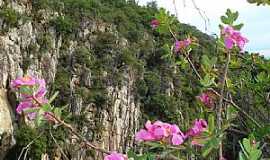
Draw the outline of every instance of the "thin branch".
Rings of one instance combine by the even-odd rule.
[[[192,61],[190,60],[189,55],[188,55],[185,53],[184,53],[186,58],[187,58],[188,61],[190,65],[197,77],[201,80],[202,78],[197,70],[194,65]],[[169,25],[169,29],[170,33],[175,40],[176,41],[178,41],[177,37],[175,35],[172,30],[170,26]]]
[[[222,126],[222,117],[223,101],[224,97],[225,85],[227,77],[229,65],[231,57],[231,53],[229,51],[227,55],[227,60],[225,65],[224,72],[221,82],[221,87],[219,103],[217,110],[218,110],[217,113],[217,121],[218,129],[221,129],[222,128],[221,124]],[[220,142],[219,151],[219,159],[222,159],[223,155],[223,148],[222,141]]]
[[[234,107],[240,112],[244,115],[250,120],[258,127],[260,127],[258,128],[262,127],[256,120],[242,109],[231,99],[230,100],[223,97],[223,100],[228,103],[229,103]],[[218,92],[211,88],[208,89],[208,90],[213,92],[213,93],[219,97],[221,97],[221,96]]]
[[[25,152],[26,155],[29,149],[28,148],[39,138],[44,134],[42,133],[44,132],[40,133],[41,134],[30,142],[24,147],[23,148],[21,151],[19,156],[17,160],[20,160],[25,150],[26,150],[26,154]],[[25,155],[24,158],[26,157]]]
[[[50,133],[50,135],[57,146],[60,150],[60,151],[66,160],[70,160],[69,159],[65,153],[64,152],[60,145],[57,143],[57,141],[53,135],[51,131],[51,127],[49,131]]]
[[[175,13],[177,18],[179,19],[178,10],[177,9],[175,0],[173,0],[173,2]]]
[[[227,129],[227,131],[232,132],[246,136],[249,134],[247,133],[234,128],[230,128],[232,129]]]
[[[170,26],[169,27],[169,31],[172,36],[176,42],[177,41],[178,41],[177,37],[176,36],[173,32]]]
[[[210,21],[205,12],[200,9],[197,5],[195,1],[196,0],[192,0],[192,3],[194,7],[198,12],[201,17],[204,21],[205,25],[205,30],[207,30],[207,25]]]
[[[84,137],[76,131],[76,129],[71,126],[72,125],[66,123],[57,117],[53,114],[51,113],[47,113],[55,120],[57,120],[55,121],[61,124],[66,128],[73,134],[83,141],[86,145],[87,146],[98,151],[103,153],[110,154],[110,152],[96,146],[91,143]]]
[[[28,152],[30,148],[31,147],[28,147],[25,152],[24,156],[24,160],[26,160]]]
[[[200,81],[202,78],[199,73],[195,67],[193,63],[190,59],[188,55],[185,53],[184,53],[186,58],[187,58],[188,61],[192,69],[196,75],[199,79]]]
[[[76,136],[85,143],[85,145],[95,150],[106,154],[110,154],[110,152],[102,148],[100,148],[96,146],[90,142],[83,136],[77,132],[75,128],[74,128],[69,124],[68,124],[59,118],[57,117],[53,114],[49,112],[47,112],[48,115],[55,120],[55,122],[59,123],[59,124],[64,126],[66,128],[73,134]],[[38,99],[33,96],[32,98],[37,102],[39,106],[42,106],[43,105]]]

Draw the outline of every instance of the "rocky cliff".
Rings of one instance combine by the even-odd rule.
[[[128,147],[133,146],[134,142],[133,138],[135,133],[139,126],[140,112],[140,107],[139,102],[135,100],[133,88],[135,83],[135,73],[132,68],[125,66],[122,68],[123,72],[121,74],[123,79],[120,85],[112,85],[109,78],[102,86],[104,95],[98,95],[108,97],[103,104],[98,104],[88,100],[85,95],[76,93],[79,88],[83,88],[86,93],[91,92],[91,88],[95,88],[94,75],[91,68],[85,64],[78,62],[80,58],[84,61],[89,58],[99,34],[107,33],[117,37],[117,32],[112,25],[88,19],[84,19],[78,27],[77,37],[71,40],[56,30],[55,26],[49,26],[48,24],[51,19],[60,16],[60,13],[44,10],[34,11],[30,1],[0,1],[1,10],[0,25],[0,89],[0,134],[1,146],[0,159],[3,159],[4,152],[8,147],[15,144],[12,140],[13,132],[13,127],[16,123],[13,115],[16,105],[16,99],[15,95],[9,102],[7,95],[13,92],[9,89],[10,80],[23,75],[28,74],[44,78],[46,81],[51,92],[59,89],[65,91],[66,98],[70,100],[64,102],[71,105],[66,109],[76,115],[85,115],[84,126],[78,126],[84,135],[103,148],[110,150],[126,151]],[[79,149],[75,151],[70,151],[71,159],[99,159],[88,157],[84,153],[85,149]],[[125,47],[127,41],[118,37],[113,43],[118,46]],[[83,46],[86,51],[84,57],[76,57],[76,50]],[[108,74],[106,71],[101,71],[100,78],[105,79]],[[53,85],[57,77],[60,84],[55,90]],[[16,16],[16,24],[11,24],[12,16]],[[67,78],[65,82],[60,81],[61,78]],[[58,62],[61,60],[66,58],[66,62]],[[63,69],[66,74],[62,77]],[[60,83],[66,83],[69,85],[65,86]],[[9,103],[13,104],[12,109]]]

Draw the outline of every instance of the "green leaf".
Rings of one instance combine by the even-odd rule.
[[[206,74],[204,78],[200,80],[201,85],[207,88],[207,87],[211,87],[210,86],[215,84],[215,80],[214,82],[215,79],[213,78],[208,74]]]
[[[59,108],[54,108],[53,112],[56,117],[61,117],[62,115],[62,110]]]
[[[35,108],[31,108],[23,110],[24,113],[30,113],[37,112],[41,109],[37,107]]]
[[[268,77],[268,75],[264,72],[260,72],[257,76],[257,78],[256,78],[258,82],[263,82],[267,81]]]
[[[211,135],[212,134],[213,134],[215,130],[215,118],[213,114],[210,114],[208,118],[208,129]]]
[[[245,24],[241,23],[237,25],[232,26],[234,27],[233,28],[237,30],[241,30],[244,25]]]
[[[220,140],[221,139],[219,139],[215,137],[212,138],[207,142],[203,148],[202,155],[204,158],[208,156],[213,150],[218,148]]]
[[[233,13],[232,14],[233,21],[236,21],[238,19],[239,15],[238,11],[237,11]]]
[[[44,112],[41,110],[38,111],[40,112],[37,112],[35,119],[35,124],[37,127],[41,126],[41,125],[43,121],[43,117],[44,119],[43,114]]]
[[[259,160],[262,154],[262,151],[260,150],[251,150],[250,155],[250,160]]]
[[[245,160],[257,160],[261,159],[262,153],[262,152],[259,147],[259,143],[253,143],[256,142],[255,138],[252,133],[247,140],[247,138],[242,139],[242,144],[240,141],[241,152],[240,150],[239,156],[242,156],[239,158],[241,158]]]
[[[53,102],[56,97],[58,96],[59,92],[58,90],[57,92],[55,92],[53,96],[50,98],[48,102],[49,104]]]
[[[241,150],[240,154],[241,152],[243,159],[247,159],[249,156],[245,149],[245,148],[241,142],[240,144]]]
[[[20,89],[21,94],[32,95],[33,93],[32,87],[31,89],[29,86],[21,86]]]
[[[228,21],[227,17],[223,16],[221,16],[221,19],[222,23],[227,24],[229,23],[229,19]]]
[[[134,158],[134,160],[138,159],[137,155],[135,155],[137,154],[132,151],[130,149],[127,153],[128,157],[130,158]]]
[[[251,147],[250,140],[246,138],[243,139],[243,144],[244,148],[247,153],[250,153],[252,148]]]
[[[239,160],[246,160],[246,158],[243,154],[243,152],[239,152]]]
[[[149,148],[151,149],[160,148],[165,147],[161,144],[156,142],[145,142],[143,143],[151,147]]]
[[[233,23],[238,19],[239,15],[240,14],[236,11],[237,12],[233,12],[229,9],[228,8],[225,14],[225,16],[221,16],[221,19],[222,23],[232,26],[233,26]]]
[[[155,15],[155,17],[160,23],[160,24],[157,29],[158,32],[161,33],[167,33],[169,32],[170,22],[171,24],[171,19],[169,15],[166,11],[165,9],[161,8],[159,13]]]
[[[228,105],[226,112],[227,120],[230,121],[236,118],[238,113],[239,112],[235,109],[236,108],[230,105]]]
[[[41,108],[43,112],[51,112],[53,108],[52,107],[50,104],[44,104],[44,106],[43,104]]]
[[[217,61],[217,57],[210,58],[206,55],[203,55],[202,58],[202,63],[203,67],[205,70],[205,72],[210,73],[212,70]]]
[[[180,58],[182,59],[176,60],[175,65],[181,66],[179,67],[182,69],[186,69],[187,68],[189,63],[188,64],[188,60],[184,59]]]
[[[259,128],[254,131],[254,134],[258,140],[260,140],[269,135],[270,135],[270,125],[266,125],[266,126]]]

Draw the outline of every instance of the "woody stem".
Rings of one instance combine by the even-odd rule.
[[[68,124],[50,112],[46,113],[58,123],[62,125],[67,129],[74,135],[79,139],[85,143],[86,145],[87,146],[95,150],[106,154],[110,154],[110,152],[104,149],[100,148],[96,146],[90,142],[84,137],[79,133],[77,132],[75,128],[74,128],[69,124]],[[39,106],[42,106],[42,104],[37,98],[33,96],[32,98],[34,99]]]

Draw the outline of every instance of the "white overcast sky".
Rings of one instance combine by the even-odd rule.
[[[226,12],[227,8],[229,8],[240,13],[239,22],[243,22],[245,25],[242,30],[243,35],[245,35],[250,41],[245,49],[249,51],[256,51],[260,52],[266,56],[270,58],[270,6],[255,6],[257,5],[247,3],[246,0],[195,0],[196,4],[201,10],[205,12],[211,23],[207,25],[208,30],[205,30],[205,26],[204,21],[201,17],[198,12],[194,7],[191,0],[175,0],[179,16],[180,21],[186,23],[190,24],[195,26],[201,30],[210,34],[215,33],[219,33],[218,29],[218,25],[220,22],[220,17]],[[170,11],[173,15],[175,12],[173,4],[173,0],[156,0],[159,7],[163,7]],[[139,4],[144,5],[148,2],[150,2],[153,0],[138,0]]]

